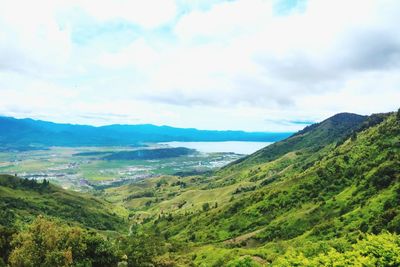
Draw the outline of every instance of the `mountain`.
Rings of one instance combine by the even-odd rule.
[[[303,149],[314,150],[322,147],[328,144],[339,141],[346,137],[351,133],[361,127],[362,123],[366,121],[369,117],[350,113],[339,113],[319,123],[313,124],[294,134],[288,138],[281,141],[277,142],[258,151],[253,154],[243,158],[238,161],[231,164],[237,167],[238,163],[245,165],[251,163],[257,163],[269,161],[276,159],[286,154],[291,151]]]
[[[6,149],[28,149],[39,146],[101,146],[136,145],[140,143],[151,142],[186,141],[262,141],[275,142],[287,137],[291,133],[255,132],[233,131],[220,131],[200,130],[189,128],[177,128],[166,126],[157,126],[149,124],[137,125],[113,125],[98,127],[84,125],[62,124],[30,119],[17,119],[9,117],[0,117],[0,144]]]
[[[396,258],[400,256],[400,238],[394,234],[400,232],[400,114],[389,113],[366,117],[353,114],[338,114],[318,124],[313,125],[274,145],[269,146],[249,156],[243,161],[235,163],[213,174],[204,176],[155,178],[119,188],[106,190],[106,197],[134,212],[135,220],[144,228],[152,229],[163,236],[169,242],[185,244],[172,258],[181,265],[206,266],[262,266],[270,264],[277,266],[331,266],[328,262],[348,262],[342,266],[369,262],[366,266],[395,266],[400,263]],[[376,251],[389,255],[384,264],[377,264]],[[370,250],[362,239],[377,245],[376,250]],[[394,233],[385,235],[385,230]]]

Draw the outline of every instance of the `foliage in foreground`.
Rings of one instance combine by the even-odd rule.
[[[164,244],[162,239],[150,233],[141,231],[134,231],[130,236],[123,236],[111,239],[103,236],[93,231],[88,230],[75,226],[69,226],[58,221],[52,220],[39,216],[24,230],[18,232],[14,229],[5,227],[0,227],[0,266],[4,266],[6,262],[11,266],[18,266],[31,267],[42,266],[46,267],[61,266],[85,266],[102,267],[122,265],[139,267],[144,266],[159,266],[157,256],[164,252]]]
[[[119,260],[116,249],[111,242],[93,231],[88,231],[78,227],[72,227],[53,221],[48,220],[42,217],[38,217],[26,230],[22,231],[15,235],[11,242],[12,250],[9,257],[9,262],[11,266],[103,266],[115,266]]]
[[[277,261],[276,266],[303,266],[307,267],[320,266],[363,266],[367,267],[380,266],[400,266],[400,238],[397,234],[383,233],[379,235],[371,235],[367,234],[364,239],[361,240],[354,244],[351,249],[344,251],[339,251],[334,248],[329,248],[326,253],[321,253],[313,257],[307,257],[302,253],[293,250],[289,252],[281,259]]]

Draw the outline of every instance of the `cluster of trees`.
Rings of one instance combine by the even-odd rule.
[[[153,191],[144,191],[142,192],[138,192],[130,195],[124,199],[124,201],[128,201],[133,199],[149,197],[154,197],[155,195]]]
[[[120,259],[118,252],[110,241],[95,232],[86,230],[79,227],[72,227],[40,216],[26,228],[28,229],[19,232],[3,227],[0,233],[1,245],[0,249],[3,265],[7,263],[11,266],[112,266],[116,266]]]
[[[26,179],[28,178],[22,179],[15,177],[17,176],[6,175],[2,175],[1,179],[0,180],[0,186],[11,187],[9,188],[18,189],[23,189],[34,190],[40,192],[42,192],[46,190],[50,190],[51,187],[49,181],[45,179],[44,180],[40,182],[34,179]]]
[[[157,264],[157,256],[164,252],[165,245],[161,238],[153,234],[137,229],[133,231],[131,235],[112,239],[105,237],[94,231],[75,226],[70,226],[57,221],[46,218],[42,216],[38,216],[25,230],[17,231],[15,228],[0,226],[0,266],[24,266],[28,267],[45,266],[85,266],[102,267],[122,265],[125,266],[153,266]]]

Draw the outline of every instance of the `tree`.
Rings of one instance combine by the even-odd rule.
[[[8,260],[9,255],[11,251],[11,245],[12,235],[16,233],[15,229],[6,227],[0,225],[0,266],[5,266],[5,264]]]
[[[357,134],[354,130],[351,134],[351,141],[355,141],[357,138]]]
[[[72,248],[64,246],[67,243],[79,244],[79,233],[72,235],[68,235],[65,228],[62,228],[56,225],[56,223],[47,220],[41,217],[38,217],[29,228],[27,231],[20,232],[14,239],[12,243],[14,249],[11,254],[9,259],[11,266],[67,266],[73,263],[72,252]]]
[[[399,108],[396,115],[397,121],[399,121],[400,123],[400,108]]]
[[[56,221],[48,220],[40,215],[29,227],[28,229],[17,234],[11,243],[13,249],[9,258],[9,262],[11,266],[68,266],[72,265],[89,266],[113,266],[117,265],[119,258],[114,247],[101,236],[93,232],[89,232],[79,227],[71,227],[60,223]]]
[[[156,260],[156,256],[161,255],[164,250],[164,244],[161,238],[158,236],[145,232],[136,229],[131,235],[121,240],[121,246],[127,257],[128,266],[137,267],[154,266]]]
[[[205,212],[209,210],[210,208],[210,207],[209,203],[205,202],[207,203],[203,203],[202,208],[204,212],[205,210]]]

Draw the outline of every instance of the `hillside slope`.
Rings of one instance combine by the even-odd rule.
[[[128,194],[127,198],[119,199],[144,227],[154,228],[168,240],[190,244],[192,248],[176,253],[176,260],[184,264],[191,262],[196,266],[220,266],[248,255],[254,262],[279,264],[284,258],[289,247],[313,257],[322,252],[324,247],[341,246],[347,250],[364,233],[378,234],[386,230],[396,233],[400,232],[400,188],[399,184],[400,166],[400,116],[392,113],[368,117],[340,115],[305,130],[279,143],[283,149],[276,152],[276,148],[266,148],[238,163],[210,176],[182,177],[165,177],[154,181],[157,187],[146,184],[123,188],[120,192]],[[115,192],[108,191],[110,199]],[[276,153],[270,157],[268,151]],[[137,192],[146,192],[143,196]]]
[[[45,215],[63,220],[72,223],[77,223],[83,226],[99,230],[122,231],[127,231],[127,225],[123,218],[124,210],[113,206],[93,196],[65,190],[51,184],[46,181],[42,182],[37,182],[34,180],[28,180],[8,175],[0,175],[0,225],[7,226],[27,222],[39,215]]]
[[[362,123],[366,121],[368,117],[350,113],[339,113],[319,123],[313,124],[294,134],[288,138],[268,146],[244,158],[225,167],[225,169],[232,166],[236,169],[243,165],[247,166],[252,164],[270,161],[278,158],[292,151],[303,149],[312,149],[316,150],[334,142],[338,142],[360,127]]]

